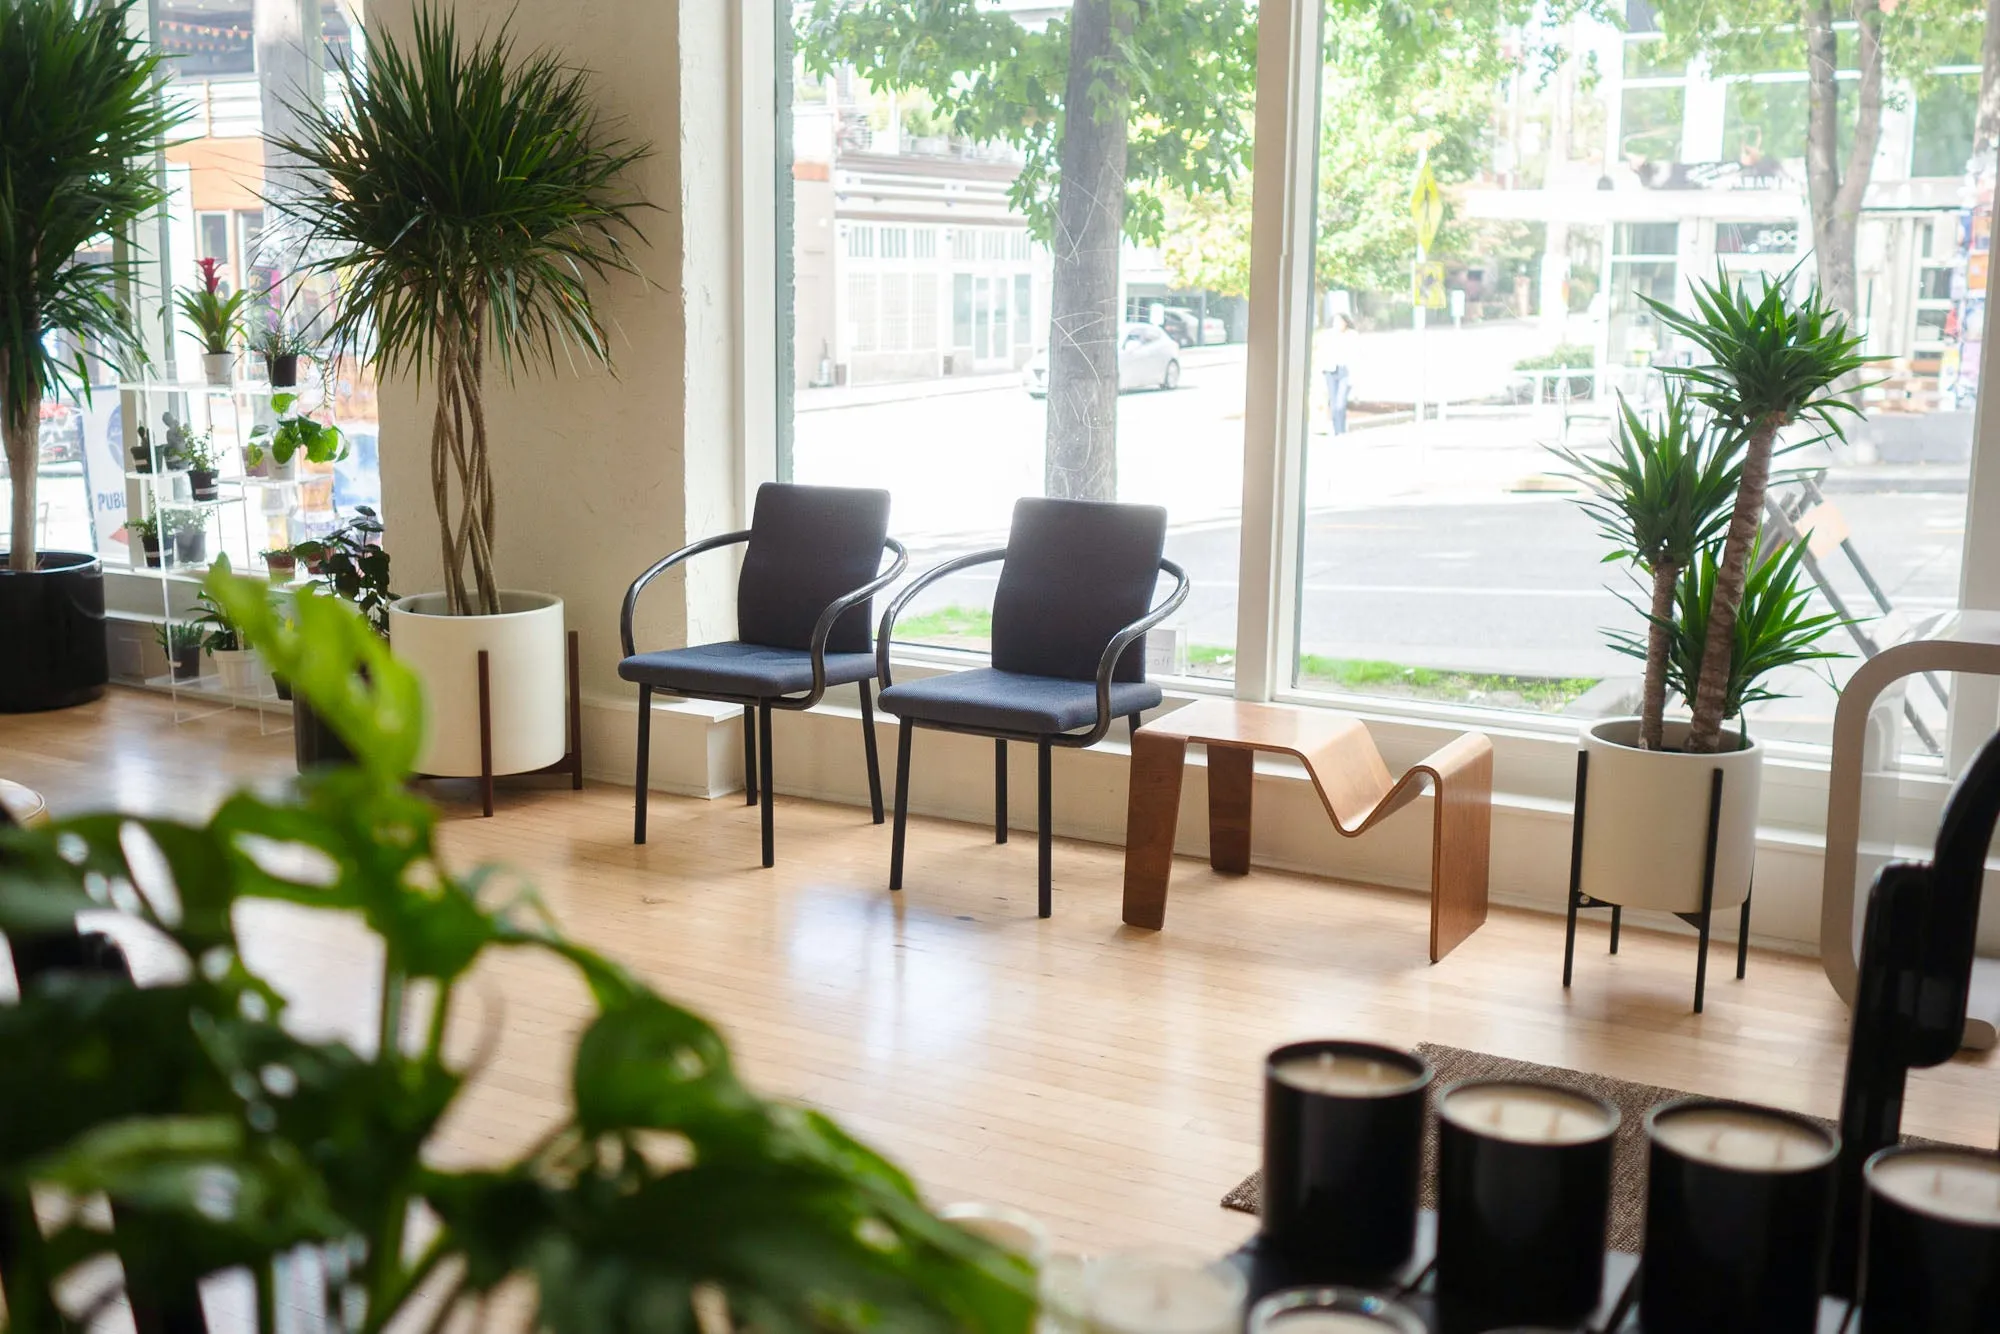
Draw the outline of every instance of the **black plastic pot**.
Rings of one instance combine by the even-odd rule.
[[[217,497],[217,472],[213,470],[192,469],[188,472],[192,498],[197,501],[214,501]]]
[[[269,374],[269,382],[273,388],[288,388],[297,386],[300,356],[295,355],[266,357]]]
[[[149,446],[133,446],[131,452],[133,459],[133,471],[142,474],[151,474],[153,470],[152,452]]]
[[[354,757],[343,741],[316,713],[302,697],[294,695],[292,701],[294,720],[295,757],[298,769],[302,772],[315,765],[352,762]]]
[[[278,700],[291,702],[294,698],[288,679],[273,673],[272,680]]]
[[[192,681],[200,676],[201,649],[198,643],[173,650],[171,657],[172,676],[177,681]]]
[[[175,533],[176,557],[179,563],[185,565],[197,565],[206,561],[206,529],[181,530]]]
[[[141,538],[144,563],[149,568],[160,568],[162,563],[160,539],[156,536],[146,536]]]
[[[110,677],[104,629],[105,603],[102,566],[95,556],[84,553],[49,551],[40,553],[41,569],[16,573],[9,568],[6,556],[0,553],[0,712],[23,712],[68,707],[99,698]]]

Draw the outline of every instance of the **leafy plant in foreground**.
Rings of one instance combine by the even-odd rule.
[[[12,1334],[63,1329],[56,1282],[88,1261],[111,1255],[135,1299],[185,1312],[196,1279],[237,1266],[256,1280],[255,1326],[273,1330],[280,1304],[320,1303],[299,1318],[331,1330],[434,1329],[516,1277],[530,1280],[536,1327],[562,1334],[694,1330],[698,1294],[719,1294],[739,1323],[763,1331],[1027,1331],[1033,1316],[1032,1277],[1022,1264],[926,1212],[906,1176],[819,1114],[761,1100],[738,1080],[720,1034],[611,961],[561,936],[530,894],[487,869],[458,875],[437,855],[434,810],[407,789],[425,712],[417,683],[363,618],[334,598],[299,598],[286,625],[262,585],[217,574],[206,585],[216,605],[354,751],[356,764],[316,770],[278,796],[239,791],[204,824],[103,813],[0,836],[0,925],[14,945],[74,930],[79,913],[120,911],[180,966],[143,989],[95,973],[46,973],[0,1019],[0,1201],[15,1212],[4,1282]],[[444,1043],[466,979],[491,951],[533,952],[573,969],[595,1003],[570,1065],[570,1111],[519,1158],[492,1166],[444,1168],[427,1151],[471,1075],[447,1062]],[[381,942],[379,973],[353,987],[380,1000],[372,1043],[303,1037],[286,1026],[284,997],[246,961],[238,923],[251,905],[337,913],[362,920]],[[111,1217],[64,1209],[41,1230],[24,1210],[31,1188],[48,1198],[108,1198]],[[282,1272],[319,1271],[326,1288],[278,1292]],[[117,1286],[84,1299],[101,1311]]]

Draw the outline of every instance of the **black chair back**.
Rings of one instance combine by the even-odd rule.
[[[889,527],[890,494],[885,490],[764,483],[758,491],[738,589],[738,638],[744,642],[800,650],[810,649],[816,620],[830,603],[874,580],[880,568]],[[840,617],[826,646],[830,652],[872,652],[872,602],[862,602]]]
[[[1074,680],[1094,680],[1102,654],[1117,632],[1146,615],[1151,604],[1165,543],[1167,511],[1155,506],[1023,497],[1016,504],[992,614],[992,663],[999,670]],[[1119,659],[1113,678],[1119,681],[1144,680],[1144,636]]]

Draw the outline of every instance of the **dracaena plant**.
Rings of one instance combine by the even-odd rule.
[[[197,287],[179,289],[175,295],[176,304],[188,321],[207,354],[218,355],[229,352],[232,341],[244,333],[243,312],[249,293],[243,287],[225,295],[221,289],[219,262],[211,257],[197,260],[201,283]]]
[[[1641,656],[1646,663],[1642,695],[1640,745],[1649,750],[1662,748],[1676,595],[1683,574],[1725,529],[1742,474],[1740,437],[1705,417],[1680,388],[1670,387],[1658,418],[1644,417],[1620,396],[1615,445],[1609,458],[1564,448],[1554,450],[1588,489],[1580,504],[1612,546],[1605,562],[1630,562],[1650,579],[1649,633]]]
[[[260,585],[217,574],[206,585],[215,605],[352,749],[356,763],[316,770],[282,793],[242,790],[197,823],[108,813],[0,835],[0,926],[16,947],[75,931],[78,915],[116,911],[134,919],[170,966],[143,988],[91,972],[36,975],[0,1014],[0,1204],[12,1210],[2,1262],[10,1334],[84,1327],[123,1296],[174,1330],[203,1329],[197,1280],[227,1269],[248,1272],[259,1296],[243,1323],[271,1332],[282,1304],[302,1327],[346,1331],[480,1327],[484,1301],[502,1287],[529,1294],[534,1327],[555,1334],[711,1330],[718,1305],[738,1328],[816,1334],[873,1329],[942,1334],[1026,1332],[1035,1312],[1028,1267],[927,1212],[906,1176],[818,1113],[761,1099],[741,1082],[719,1033],[620,966],[560,934],[530,891],[487,869],[462,874],[437,849],[435,811],[406,785],[423,732],[420,686],[363,618],[335,598],[298,599],[287,624]],[[476,1072],[453,1062],[446,1043],[472,971],[492,954],[526,952],[571,970],[592,1002],[568,1068],[567,1107],[526,1151],[482,1166],[446,1165],[434,1142]],[[284,996],[246,957],[238,924],[279,906],[358,919],[380,940],[374,976],[352,978],[355,995],[371,998],[372,1041],[303,1035],[287,1024]],[[106,1199],[110,1211],[46,1210],[38,1227],[29,1192],[44,1201]]]
[[[548,51],[520,51],[502,24],[491,36],[467,40],[448,11],[424,3],[407,39],[387,32],[371,35],[366,69],[343,62],[344,107],[298,104],[299,134],[274,143],[324,188],[272,197],[271,205],[298,234],[314,270],[336,276],[342,295],[328,333],[335,353],[368,355],[382,372],[433,378],[437,404],[431,430],[433,500],[439,527],[447,603],[453,615],[501,611],[493,558],[497,516],[484,397],[485,375],[495,365],[509,377],[523,364],[610,361],[592,280],[635,267],[626,247],[646,206],[624,182],[629,168],[650,151],[609,131],[596,112],[585,76]]]
[[[160,58],[132,22],[133,0],[81,5],[71,0],[0,0],[0,429],[12,483],[10,570],[33,570],[39,565],[35,547],[40,408],[45,396],[65,392],[88,397],[92,357],[137,359],[140,344],[119,288],[133,276],[127,263],[78,256],[103,238],[129,236],[135,224],[165,201],[153,166],[156,152],[183,114],[161,92]]]
[[[1691,342],[1709,359],[1703,364],[1669,371],[1724,429],[1742,435],[1741,475],[1717,566],[1700,668],[1687,695],[1693,715],[1686,749],[1711,754],[1721,746],[1723,719],[1727,717],[1736,623],[1744,599],[1779,433],[1796,422],[1810,422],[1827,436],[1844,439],[1840,414],[1858,415],[1851,379],[1871,360],[1859,353],[1861,342],[1815,284],[1800,301],[1789,294],[1796,270],[1776,280],[1766,276],[1756,297],[1721,268],[1714,283],[1696,282],[1693,293],[1696,312],[1688,315],[1654,298],[1643,297],[1666,328]]]

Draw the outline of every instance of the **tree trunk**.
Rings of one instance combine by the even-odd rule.
[[[1648,639],[1648,650],[1641,707],[1641,748],[1651,750],[1663,749],[1667,664],[1671,646],[1671,631],[1680,567],[1669,560],[1655,560],[1652,571],[1653,590]]]
[[[1130,15],[1113,0],[1077,0],[1070,12],[1071,35],[1053,253],[1052,321],[1049,339],[1045,492],[1050,497],[1113,501],[1116,495],[1116,428],[1119,344],[1123,320],[1119,304],[1119,266],[1125,208],[1128,94],[1119,66],[1118,43],[1129,35]]]
[[[11,495],[11,529],[8,569],[17,571],[37,569],[37,480],[41,392],[38,384],[32,384],[24,401],[0,405],[0,436],[4,436],[4,451],[7,462]],[[6,384],[7,365],[5,353],[0,353],[0,387]]]
[[[1884,70],[1879,30],[1881,18],[1879,0],[1856,0],[1858,79],[1853,140],[1844,167],[1839,154],[1838,51],[1831,0],[1814,0],[1805,10],[1809,82],[1807,164],[1808,190],[1819,284],[1829,302],[1847,317],[1851,327],[1860,327],[1856,255],[1859,216],[1880,138]]]
[[[1756,422],[1746,445],[1741,479],[1714,588],[1686,752],[1708,754],[1718,752],[1732,664],[1735,626],[1746,581],[1749,556],[1761,522],[1774,441],[1781,422],[1771,417]]]
[[[1982,49],[1980,94],[1976,113],[1973,158],[1974,171],[1982,176],[1993,174],[1996,147],[2000,147],[2000,0],[1988,0]]]

